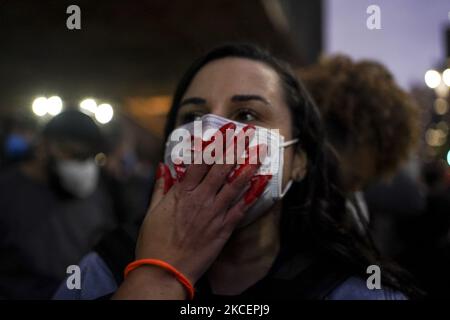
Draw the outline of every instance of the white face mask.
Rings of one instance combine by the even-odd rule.
[[[84,198],[90,195],[95,191],[98,182],[99,170],[93,159],[88,159],[84,161],[66,160],[58,161],[56,165],[57,173],[62,187],[71,194],[79,198]]]
[[[292,179],[288,182],[283,190],[283,185],[284,147],[297,143],[298,139],[288,141],[284,141],[284,137],[277,132],[279,131],[256,126],[255,134],[249,145],[254,146],[260,143],[268,144],[268,154],[255,175],[270,175],[272,176],[263,192],[245,215],[238,227],[242,227],[254,221],[268,210],[278,201],[282,199],[292,185]],[[234,121],[218,116],[212,114],[208,114],[201,117],[202,131],[201,133],[203,140],[209,140],[212,134],[225,124],[232,122],[236,125],[236,135],[247,124]],[[172,140],[170,135],[166,144],[165,155],[165,162],[169,167],[173,176],[176,176],[174,167],[172,151],[179,141],[176,139]],[[190,132],[194,136],[194,121],[178,128],[184,129]]]

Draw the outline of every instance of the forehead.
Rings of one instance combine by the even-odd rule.
[[[83,155],[91,155],[94,153],[91,146],[85,143],[68,139],[53,139],[48,141],[48,143],[50,150],[59,155],[67,156],[67,157]]]
[[[276,72],[269,66],[261,62],[243,58],[225,58],[208,63],[200,70],[193,79],[184,96],[185,97],[198,96],[210,100],[237,94],[258,94],[266,97],[270,99],[276,99],[280,95],[279,84],[279,78]]]

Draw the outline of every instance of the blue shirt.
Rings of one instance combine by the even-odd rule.
[[[60,286],[53,298],[59,300],[93,300],[113,293],[117,290],[118,286],[112,273],[102,258],[96,252],[92,252],[83,258],[79,265],[81,272],[81,289],[68,289],[65,280]],[[326,298],[328,300],[407,300],[406,296],[400,292],[391,289],[387,287],[371,290],[367,288],[366,281],[359,277],[352,277],[348,278],[335,288]]]

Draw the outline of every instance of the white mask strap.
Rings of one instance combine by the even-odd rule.
[[[280,199],[284,197],[285,195],[289,190],[292,185],[293,181],[291,180],[289,180],[285,188],[281,191],[280,195]],[[286,147],[294,144],[298,142],[300,140],[297,138],[282,143],[281,145],[280,143],[280,147]],[[281,164],[282,166],[282,163]]]
[[[281,144],[280,143],[280,147],[286,147],[294,144],[298,142],[300,140],[297,138],[295,139],[294,139],[284,142]]]
[[[291,187],[293,182],[293,180],[289,180],[286,186],[283,191],[282,191],[280,195],[280,199],[284,197]]]

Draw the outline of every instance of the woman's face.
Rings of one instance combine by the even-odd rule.
[[[260,62],[242,58],[225,58],[211,62],[202,68],[196,75],[182,98],[176,120],[176,126],[191,122],[208,113],[213,114],[243,123],[252,124],[272,129],[279,129],[279,133],[285,137],[285,142],[292,139],[292,128],[291,113],[284,99],[278,75],[272,68]],[[285,149],[284,157],[283,180],[284,186],[293,175],[293,164],[302,165],[299,161],[294,161],[294,148],[289,147]]]

